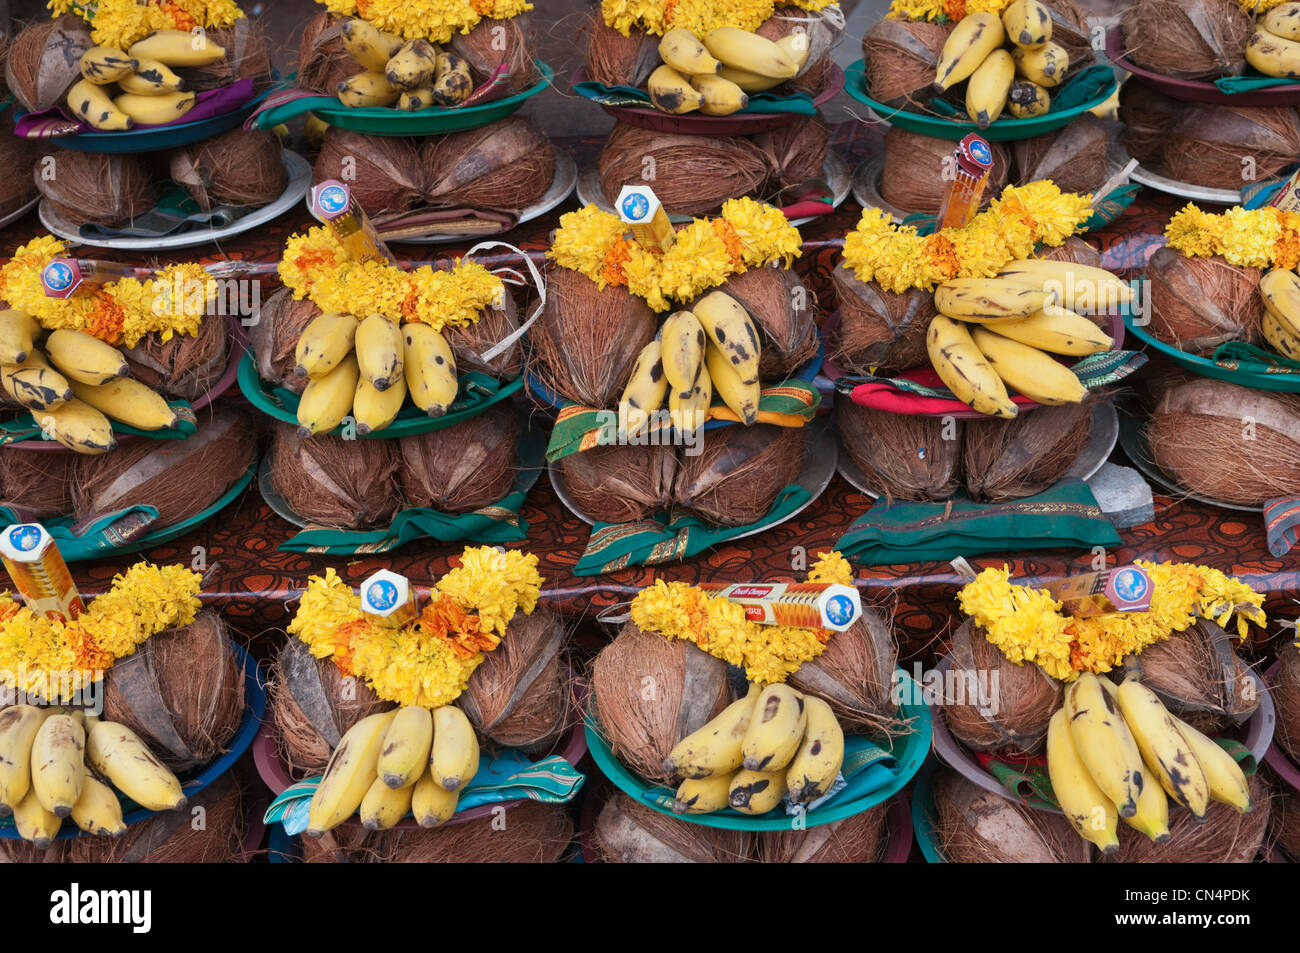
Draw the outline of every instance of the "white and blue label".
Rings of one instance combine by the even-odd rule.
[[[643,220],[648,216],[650,209],[650,203],[644,195],[634,193],[623,198],[620,208],[623,215],[626,220],[638,222]]]
[[[846,626],[853,621],[856,611],[856,607],[852,599],[844,595],[835,595],[826,601],[824,609],[828,622],[835,626]]]
[[[378,611],[385,611],[393,609],[398,603],[399,595],[397,587],[391,582],[386,580],[377,580],[367,587],[366,594],[366,600],[370,607]]]
[[[980,139],[975,139],[970,144],[969,149],[970,153],[974,159],[983,165],[991,165],[993,160],[990,148],[984,140]]]
[[[54,291],[66,291],[72,286],[75,277],[73,270],[65,261],[53,261],[46,266],[42,275],[43,282],[50,289]]]
[[[1133,569],[1123,569],[1116,573],[1112,581],[1116,595],[1128,602],[1141,602],[1148,593],[1149,584],[1145,574]]]
[[[348,208],[350,200],[350,196],[346,187],[341,185],[330,185],[321,189],[317,196],[317,206],[321,212],[331,215],[339,214]]]
[[[34,552],[39,546],[43,535],[41,527],[31,524],[17,524],[9,528],[7,532],[7,539],[13,549],[19,552]]]

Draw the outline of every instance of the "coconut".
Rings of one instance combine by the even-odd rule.
[[[950,863],[1088,863],[1091,848],[1072,828],[1063,815],[1036,810],[1013,800],[985,790],[953,771],[941,767],[933,775],[936,845]]]
[[[585,516],[603,523],[635,522],[671,507],[673,483],[678,460],[672,447],[657,445],[612,445],[594,448],[566,456],[559,461],[567,494]]]
[[[290,289],[282,287],[274,292],[261,304],[256,321],[249,329],[250,346],[256,360],[259,376],[274,385],[301,394],[308,380],[296,374],[296,345],[307,325],[322,312],[309,299],[295,300]]]
[[[776,170],[773,184],[783,189],[801,185],[810,180],[823,179],[830,134],[829,127],[819,113],[814,116],[801,118],[772,130],[754,136],[753,143],[767,155],[770,166]]]
[[[67,515],[73,511],[73,488],[79,456],[72,453],[58,453],[8,447],[0,455],[0,505],[24,510],[37,520]]]
[[[842,261],[833,269],[832,278],[840,313],[840,323],[832,357],[850,372],[889,374],[908,370],[929,364],[926,336],[930,322],[936,313],[933,292],[922,289],[911,289],[902,293],[889,292],[875,282],[861,282]]]
[[[1300,856],[1300,795],[1283,783],[1279,783],[1275,778],[1270,777],[1271,786],[1275,792],[1270,807],[1269,837],[1294,863]]]
[[[465,513],[499,502],[509,494],[513,485],[519,435],[514,409],[508,404],[498,404],[467,420],[427,433],[405,436],[398,440],[399,466],[396,477],[404,498],[410,506],[426,507],[446,513]]]
[[[1161,167],[1166,137],[1171,124],[1189,105],[1167,96],[1141,83],[1124,83],[1121,88],[1119,114],[1123,127],[1118,138],[1131,157],[1151,168]]]
[[[1062,686],[1035,665],[1011,663],[972,620],[966,620],[954,631],[949,659],[953,677],[946,680],[943,712],[949,731],[969,747],[982,751],[1010,748],[1032,754],[1041,749],[1045,740],[1049,720],[1062,703]]]
[[[775,8],[772,15],[754,30],[757,34],[775,42],[795,33],[801,33],[807,37],[808,51],[804,64],[795,78],[794,85],[799,89],[801,79],[805,79],[819,72],[819,64],[827,63],[832,50],[839,38],[839,31],[827,18],[816,11],[802,9],[792,5],[782,5]],[[825,87],[813,85],[800,90],[815,93]]]
[[[880,804],[868,810],[839,821],[802,830],[762,831],[754,834],[758,860],[767,863],[877,863],[889,842],[888,805]]]
[[[1063,191],[1085,194],[1093,193],[1109,179],[1111,170],[1108,156],[1111,134],[1104,122],[1096,117],[1084,114],[1059,130],[1017,141],[1012,146],[1015,163],[1017,184],[1023,185],[1033,181],[1049,179]]]
[[[335,747],[346,732],[364,717],[391,709],[393,704],[380,698],[359,678],[343,675],[331,659],[313,657],[305,644],[291,636],[282,646],[272,666],[268,685],[269,707],[276,724],[279,738],[279,754],[295,779],[323,772]]]
[[[963,468],[970,497],[979,502],[1002,502],[1036,495],[1053,486],[1074,465],[1092,430],[1093,402],[1086,399],[1083,403],[1043,407],[1010,420],[986,419],[967,421],[963,443]]]
[[[705,433],[700,454],[684,456],[674,486],[676,502],[710,522],[728,527],[754,523],[766,516],[783,488],[796,482],[804,465],[806,428],[758,424],[750,427],[734,425]]]
[[[1149,261],[1146,272],[1151,316],[1150,332],[1157,338],[1189,353],[1209,354],[1220,344],[1231,341],[1256,341],[1260,338],[1259,319],[1263,307],[1258,285],[1261,272],[1257,268],[1230,264],[1220,256],[1192,258],[1166,246],[1159,248]]]
[[[523,13],[508,19],[483,18],[467,33],[454,33],[450,44],[452,51],[466,60],[476,85],[486,81],[503,62],[509,66],[510,76],[506,89],[511,96],[533,86],[537,79],[537,72],[534,64],[537,42],[536,30],[531,14]]]
[[[200,91],[223,88],[241,79],[252,79],[255,91],[260,91],[273,83],[273,69],[267,34],[262,19],[244,18],[237,20],[230,28],[216,28],[206,31],[208,40],[224,48],[228,55],[217,63],[185,69],[186,90]]]
[[[63,103],[66,92],[81,79],[80,60],[83,54],[95,45],[84,20],[70,13],[54,19],[35,22],[21,30],[10,43],[5,66],[5,80],[9,89],[28,111],[41,111]]]
[[[1165,391],[1147,425],[1147,437],[1154,462],[1187,490],[1219,501],[1259,507],[1269,500],[1300,494],[1300,396],[1259,390],[1199,377]]]
[[[961,486],[962,422],[883,411],[862,406],[850,400],[837,401],[835,416],[841,446],[864,476],[871,490],[889,501],[947,501]]]
[[[878,186],[882,199],[903,212],[937,215],[948,192],[947,168],[952,164],[954,146],[951,141],[929,137],[892,125],[884,134],[884,159]],[[989,142],[993,161],[986,188],[981,200],[982,208],[1000,193],[1009,180],[1012,158],[1007,147],[997,142]]]
[[[485,655],[483,663],[474,671],[457,703],[482,735],[499,745],[533,751],[547,751],[570,729],[572,702],[569,670],[563,655],[567,633],[566,626],[560,618],[545,608],[539,608],[530,614],[516,614],[509,624],[500,645]]]
[[[1108,863],[1175,863],[1198,864],[1252,863],[1263,848],[1269,825],[1273,793],[1268,783],[1259,772],[1246,777],[1255,809],[1246,814],[1240,814],[1231,806],[1211,801],[1203,820],[1198,820],[1189,810],[1171,810],[1169,820],[1170,839],[1162,844],[1156,844],[1134,829],[1122,824],[1118,832],[1120,850],[1102,859]]]
[[[883,17],[863,37],[866,84],[871,97],[889,106],[898,107],[928,103],[941,51],[954,26],[950,23],[915,22],[891,17]]]
[[[605,863],[733,863],[746,861],[751,847],[751,834],[747,831],[706,827],[666,815],[619,792],[614,792],[604,804],[594,824],[593,841],[597,853]]]
[[[822,654],[805,662],[790,677],[790,684],[801,692],[822,698],[830,705],[845,732],[878,736],[889,733],[896,725],[897,702],[893,690],[893,678],[899,648],[890,626],[872,607],[864,606],[862,616],[846,631],[833,633]]]
[[[265,206],[281,196],[288,182],[287,172],[281,160],[280,140],[272,133],[256,130],[234,129],[214,138],[179,149],[170,155],[170,172],[172,180],[184,186],[203,211],[219,206],[251,208]]]
[[[1279,654],[1279,666],[1269,686],[1270,694],[1275,708],[1276,718],[1274,740],[1292,760],[1300,761],[1300,653],[1291,645],[1284,643]]]
[[[397,486],[398,452],[392,441],[385,439],[348,440],[323,434],[303,438],[292,425],[278,424],[274,429],[270,451],[272,484],[294,513],[312,524],[341,529],[356,529],[384,525],[390,522],[400,503]]]
[[[142,440],[120,445],[112,453],[80,459],[73,490],[75,514],[79,521],[140,504],[154,507],[159,511],[155,529],[184,522],[215,503],[248,469],[256,458],[257,434],[248,416],[225,405],[211,410],[209,419],[201,419],[196,434],[184,440]]]
[[[119,660],[106,674],[104,681],[104,718],[124,724],[145,740],[153,752],[174,771],[203,766],[222,754],[240,726],[244,707],[244,674],[230,644],[225,623],[217,612],[201,611],[190,625],[165,631],[147,640],[129,657]]]
[[[1036,253],[1035,257],[1045,260],[1076,263],[1098,268],[1102,267],[1102,257],[1100,252],[1086,240],[1077,236],[1068,236],[1061,245],[1053,246],[1044,246],[1040,252]]]
[[[332,126],[325,132],[320,153],[314,165],[313,177],[316,184],[332,179],[348,182],[352,194],[369,216],[377,216],[384,213],[407,211],[421,200],[423,184],[419,153],[412,138],[367,135]]]
[[[0,182],[0,216],[12,214],[39,194],[33,172],[42,150],[36,141],[14,135],[13,110],[6,110],[0,117],[0,166],[11,171]]]
[[[815,319],[816,297],[793,270],[769,267],[751,269],[731,277],[718,287],[742,305],[754,321],[761,336],[759,375],[761,380],[781,380],[816,355],[818,341]]]
[[[772,172],[765,154],[749,140],[737,137],[713,136],[707,137],[653,131],[618,123],[608,137],[598,163],[600,185],[606,200],[613,204],[624,185],[644,185],[647,166],[654,168],[653,188],[665,210],[671,214],[698,216],[716,212],[726,200],[757,192]]]
[[[1300,153],[1300,119],[1292,106],[1256,107],[1184,104],[1167,131],[1162,156],[1164,173],[1180,182],[1221,189],[1233,184],[1267,179],[1284,173]]]
[[[1066,49],[1073,69],[1093,62],[1096,58],[1093,42],[1092,28],[1085,10],[1072,0],[1045,0],[1044,5],[1048,8],[1052,21],[1052,41]]]
[[[646,781],[665,784],[673,780],[663,762],[676,743],[709,721],[730,702],[725,663],[684,640],[669,640],[655,633],[645,632],[629,621],[595,659],[591,676],[591,689],[601,732],[621,762]]]
[[[602,290],[582,273],[554,265],[546,274],[547,297],[544,309],[528,334],[533,350],[531,370],[548,390],[585,406],[608,408],[613,406],[627,383],[639,352],[654,338],[658,321],[646,301],[612,285]]]
[[[1256,685],[1249,673],[1249,667],[1232,649],[1233,637],[1209,619],[1198,619],[1188,630],[1173,633],[1165,640],[1148,647],[1137,656],[1144,684],[1158,694],[1171,711],[1207,734],[1215,734],[1235,726],[1255,712],[1259,703]]]
[[[636,27],[631,27],[627,36],[606,24],[601,12],[594,12],[583,28],[587,37],[585,68],[588,79],[610,87],[622,85],[640,88],[662,61],[658,51],[659,37],[653,36]]]
[[[424,199],[434,206],[452,206],[482,209],[521,209],[536,202],[549,188],[555,176],[555,149],[531,119],[516,115],[482,127],[430,139],[420,152]]]
[[[122,348],[133,378],[167,395],[192,401],[207,393],[224,374],[230,358],[230,350],[226,321],[219,315],[208,315],[200,323],[195,335],[175,334],[165,342],[157,333],[146,334],[133,348]]]
[[[39,169],[34,176],[35,187],[66,219],[78,223],[86,222],[113,226],[127,224],[154,207],[157,197],[151,174],[143,158],[137,155],[91,153],[60,149],[51,156],[53,175],[42,175]]]
[[[336,95],[337,84],[356,74],[360,68],[344,47],[340,27],[342,20],[323,10],[310,19],[305,26],[298,46],[296,62],[298,87],[331,96]]]
[[[511,380],[519,376],[524,361],[523,344],[518,339],[490,360],[484,361],[480,356],[519,329],[518,308],[507,286],[500,308],[490,307],[481,312],[478,321],[462,327],[444,327],[442,333],[452,350],[458,373],[476,371],[503,380]]]
[[[1253,18],[1243,10],[1236,0],[1136,0],[1120,16],[1124,36],[1125,56],[1137,65],[1164,76],[1189,80],[1206,80],[1241,74],[1245,68],[1245,46],[1253,30]]]

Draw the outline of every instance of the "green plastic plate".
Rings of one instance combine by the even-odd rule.
[[[1207,358],[1185,352],[1154,337],[1146,329],[1135,324],[1131,315],[1126,314],[1124,318],[1127,329],[1142,342],[1182,367],[1196,374],[1251,388],[1281,392],[1300,392],[1300,374],[1274,375],[1224,367]]]
[[[918,845],[927,863],[947,863],[947,859],[938,848],[934,822],[936,811],[934,800],[933,779],[936,763],[930,762],[918,775],[911,796],[911,809],[914,834]]]

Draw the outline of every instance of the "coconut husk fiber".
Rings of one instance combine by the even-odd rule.
[[[264,380],[299,394],[305,389],[308,380],[296,374],[296,345],[307,325],[322,312],[309,299],[295,300],[290,289],[281,287],[274,292],[261,304],[257,321],[249,329],[250,346],[256,360],[259,376]]]
[[[112,454],[83,457],[79,462],[73,491],[75,515],[80,520],[137,505],[149,505],[159,510],[155,528],[170,526],[190,518],[212,505],[247,471],[257,455],[257,434],[249,416],[224,404],[202,414],[196,434],[184,440],[142,440],[120,445]]]
[[[600,811],[593,829],[593,845],[604,863],[737,863],[748,861],[754,835],[747,831],[706,827],[666,815],[619,792],[613,792]]]
[[[0,215],[7,215],[16,211],[39,194],[33,173],[41,152],[40,146],[35,141],[14,135],[13,110],[6,110],[0,117],[0,167],[10,172],[0,182]]]
[[[335,95],[337,84],[356,74],[360,68],[344,48],[340,28],[342,20],[327,12],[322,11],[310,19],[304,28],[298,47],[296,61],[297,87],[328,95]]]
[[[863,812],[833,823],[800,830],[754,832],[757,860],[766,863],[877,863],[889,843],[888,804],[880,804]]]
[[[531,14],[523,13],[508,19],[501,20],[490,18],[481,19],[468,33],[453,34],[450,45],[452,51],[466,60],[476,85],[486,81],[502,63],[508,64],[510,72],[506,91],[511,95],[524,91],[535,84],[538,75],[534,64],[537,43],[536,28]]]
[[[882,737],[901,727],[896,720],[897,704],[893,690],[893,675],[898,653],[897,642],[889,624],[872,607],[864,606],[862,617],[846,630],[832,635],[822,654],[802,664],[790,678],[790,684],[802,693],[815,695],[829,703],[845,732]]]
[[[183,770],[207,764],[226,751],[239,726],[244,710],[244,674],[230,644],[226,626],[219,613],[204,610],[187,626],[167,630],[147,640],[130,656],[117,662],[104,676],[104,706],[106,719],[127,725],[147,742],[151,750],[173,770]]]
[[[603,523],[635,522],[670,507],[673,499],[672,489],[677,466],[677,457],[672,446],[654,445],[613,445],[594,448],[561,458],[559,464],[567,494],[584,515]]]
[[[461,823],[451,823],[435,829],[370,832],[359,826],[343,825],[317,839],[307,837],[301,838],[303,861],[307,863],[539,863],[558,863],[564,856],[573,837],[574,826],[565,805],[526,801],[507,809],[503,817],[497,813]]]
[[[1146,271],[1151,316],[1150,331],[1156,338],[1193,354],[1210,354],[1221,344],[1231,341],[1255,342],[1260,338],[1259,320],[1263,307],[1258,285],[1261,272],[1257,268],[1230,264],[1220,256],[1190,258],[1166,246],[1159,248],[1149,261]]]
[[[943,713],[950,732],[968,746],[981,752],[1009,748],[1033,755],[1043,747],[1050,718],[1062,703],[1062,685],[1033,664],[1011,663],[971,620],[965,620],[954,633],[949,658],[953,680],[946,680]]]
[[[1300,653],[1288,642],[1283,642],[1278,653],[1280,665],[1268,687],[1275,708],[1276,720],[1274,740],[1293,760],[1300,760]]]
[[[1057,131],[1017,141],[1012,144],[1016,173],[1016,183],[1022,185],[1036,180],[1051,179],[1061,190],[1085,194],[1094,192],[1108,180],[1111,170],[1108,155],[1111,133],[1103,121],[1086,113]]]
[[[836,405],[835,418],[841,446],[862,474],[872,490],[889,501],[947,501],[960,488],[963,429],[966,423],[962,421],[893,413],[866,407],[847,399]]]
[[[54,19],[40,20],[22,29],[10,43],[5,64],[5,80],[9,89],[28,111],[41,111],[60,104],[69,88],[81,79],[79,63],[82,55],[95,45],[85,22],[79,16],[69,13]]]
[[[1075,463],[1091,433],[1094,405],[1090,399],[1081,403],[1042,407],[1011,420],[983,419],[966,422],[962,447],[966,486],[973,500],[980,502],[1003,502],[1036,495],[1053,486]]]
[[[206,31],[209,40],[224,48],[228,54],[222,61],[205,66],[187,68],[184,72],[186,90],[202,91],[222,88],[242,79],[252,79],[255,90],[259,92],[273,82],[273,67],[266,28],[262,19],[246,17],[238,20],[230,28],[217,28]]]
[[[737,300],[753,319],[761,338],[759,376],[761,380],[781,380],[816,355],[818,342],[815,318],[816,296],[793,270],[769,267],[751,269],[731,277],[718,288]]]
[[[889,106],[900,107],[911,105],[928,104],[938,62],[943,46],[955,25],[950,23],[915,22],[884,16],[863,37],[863,53],[865,64],[865,80],[871,97]]]
[[[384,525],[390,522],[400,503],[397,484],[398,452],[392,441],[383,439],[351,440],[324,434],[302,438],[293,425],[279,424],[274,428],[271,449],[271,483],[293,512],[314,525],[345,529],[356,529]]]
[[[933,293],[920,289],[911,289],[900,294],[888,291],[875,282],[861,282],[842,261],[832,270],[832,280],[840,313],[840,323],[832,350],[834,359],[847,370],[859,373],[873,372],[884,374],[909,370],[929,363],[925,336],[931,320],[936,313]]]
[[[540,606],[532,614],[517,613],[508,626],[500,646],[485,655],[485,660],[471,675],[465,691],[457,702],[480,733],[499,745],[533,751],[549,750],[570,728],[572,705],[570,672],[563,654],[568,632],[559,616]]]
[[[586,74],[589,79],[607,86],[625,85],[640,88],[662,61],[658,52],[659,37],[650,35],[636,27],[631,28],[628,37],[607,25],[601,13],[596,10],[583,27],[587,40],[585,59]]]
[[[1165,142],[1170,124],[1189,106],[1135,81],[1121,86],[1119,113],[1123,127],[1118,138],[1131,157],[1150,167],[1161,167]]]
[[[662,764],[676,743],[711,719],[730,702],[725,663],[684,640],[669,640],[653,632],[645,632],[629,621],[597,656],[592,667],[591,688],[601,730],[621,763],[648,782],[667,783],[673,780]]]
[[[446,513],[465,513],[499,502],[509,494],[514,482],[519,434],[514,408],[507,403],[498,404],[471,418],[441,429],[399,438],[397,480],[406,503],[411,506],[426,507]]]
[[[818,112],[816,116],[801,117],[774,130],[755,135],[752,142],[766,154],[771,165],[777,171],[768,187],[790,188],[811,180],[822,179],[830,135],[829,127]]]
[[[1190,80],[1206,80],[1241,74],[1245,68],[1245,46],[1253,30],[1253,20],[1235,0],[1137,0],[1121,13],[1120,21],[1124,35],[1125,56],[1138,65],[1165,76]]]
[[[546,272],[547,298],[542,313],[527,335],[532,344],[532,370],[547,389],[581,405],[602,408],[613,407],[626,384],[639,352],[654,338],[658,322],[647,302],[614,285],[602,290],[584,274],[554,265]]]
[[[1226,502],[1259,507],[1268,500],[1300,494],[1300,396],[1256,390],[1206,378],[1198,378],[1166,391],[1148,423],[1146,434],[1154,462],[1188,491]],[[1254,423],[1249,432],[1244,421]]]
[[[768,178],[771,170],[764,152],[746,138],[715,136],[706,137],[659,132],[617,123],[606,141],[598,163],[599,177],[603,194],[612,205],[624,185],[645,185],[647,170],[652,164],[654,177],[649,182],[666,211],[672,214],[698,216],[716,212],[725,200],[754,193]]]
[[[1255,712],[1259,703],[1256,687],[1250,676],[1248,664],[1238,657],[1233,648],[1234,638],[1209,619],[1198,619],[1188,630],[1169,634],[1169,638],[1148,647],[1137,656],[1144,684],[1158,694],[1170,710],[1205,733],[1216,734],[1235,726]]]
[[[331,179],[346,181],[353,195],[370,216],[409,210],[421,200],[423,184],[419,152],[414,140],[403,137],[369,135],[335,127],[326,130],[313,170],[315,184]]]
[[[485,362],[481,356],[518,329],[520,323],[516,302],[507,285],[501,308],[488,307],[481,312],[478,322],[460,327],[444,327],[442,332],[453,352],[458,372],[476,371],[504,380],[517,378],[524,364],[524,349],[521,340],[516,340],[503,351]]]
[[[43,175],[38,171],[33,177],[37,189],[60,213],[71,221],[95,223],[113,226],[127,224],[154,207],[157,197],[152,175],[144,159],[139,155],[90,153],[61,149],[52,155],[53,175]]]
[[[455,206],[482,209],[521,209],[537,201],[549,188],[555,176],[555,152],[550,142],[529,117],[512,116],[483,127],[430,139],[420,152],[424,200],[434,206]]]
[[[1223,188],[1235,183],[1244,183],[1248,174],[1256,181],[1282,174],[1300,153],[1300,121],[1294,108],[1287,106],[1248,107],[1186,104],[1168,128],[1162,155],[1164,172],[1176,181],[1215,188]]]
[[[1283,851],[1294,863],[1300,856],[1300,795],[1284,783],[1279,782],[1274,776],[1270,775],[1270,784],[1274,792],[1270,805],[1269,840]]]
[[[804,64],[789,85],[795,91],[815,96],[827,87],[831,74],[831,54],[840,39],[840,30],[833,26],[827,18],[814,11],[807,11],[794,6],[778,6],[772,15],[755,30],[757,34],[775,42],[796,32],[803,32],[808,38],[808,52]]]
[[[1254,861],[1264,845],[1272,811],[1272,787],[1260,772],[1246,777],[1255,808],[1250,813],[1240,814],[1231,806],[1211,801],[1203,821],[1198,821],[1189,810],[1171,809],[1169,820],[1170,839],[1162,844],[1156,844],[1126,824],[1121,824],[1118,832],[1119,850],[1102,860],[1108,863],[1174,863],[1197,864],[1247,863]]]
[[[1091,63],[1096,57],[1087,12],[1073,0],[1045,0],[1044,5],[1048,8],[1052,21],[1052,41],[1065,48],[1069,55],[1069,60],[1074,68]]]
[[[936,845],[949,863],[1089,863],[1091,847],[1071,827],[1063,815],[1040,811],[981,788],[954,771],[940,767],[933,776],[935,811],[934,823]]]
[[[706,432],[700,454],[683,456],[674,485],[676,502],[712,523],[727,526],[739,526],[757,522],[767,514],[783,488],[796,482],[804,464],[806,428],[758,424],[750,427],[730,426]]]
[[[230,354],[229,338],[225,319],[218,315],[207,315],[200,323],[195,335],[176,334],[164,342],[159,334],[151,333],[142,338],[135,347],[122,349],[134,378],[168,396],[193,400],[207,393],[225,372]]]
[[[288,175],[281,159],[281,146],[277,136],[268,131],[235,129],[214,138],[179,149],[170,155],[170,173],[172,180],[184,186],[203,211],[224,205],[240,208],[262,207],[280,197],[287,185]]]
[[[335,747],[343,735],[362,718],[391,709],[395,705],[380,698],[359,678],[343,675],[333,660],[314,658],[304,643],[290,636],[284,643],[272,666],[268,686],[268,705],[277,727],[279,753],[295,780],[323,772]]]
[[[0,506],[16,507],[30,512],[35,519],[43,519],[66,515],[73,511],[73,488],[79,456],[74,454],[46,452],[7,447],[0,455]]]
[[[948,191],[944,177],[946,164],[951,163],[954,149],[951,141],[925,136],[892,125],[884,134],[884,161],[878,184],[880,196],[891,205],[907,213],[937,214]],[[989,176],[988,185],[981,200],[981,207],[985,207],[1009,182],[1011,167],[1011,155],[1007,146],[997,142],[989,142],[993,163]]]

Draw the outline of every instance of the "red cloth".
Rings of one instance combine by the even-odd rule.
[[[851,393],[853,402],[866,407],[895,413],[928,416],[962,415],[969,416],[975,413],[967,404],[955,398],[943,398],[929,397],[900,390],[884,382],[874,382],[857,385]],[[931,368],[918,368],[895,376],[929,387],[941,388],[945,386],[936,372]],[[1019,406],[1023,407],[1035,404],[1031,399],[1015,394],[1011,399]]]

